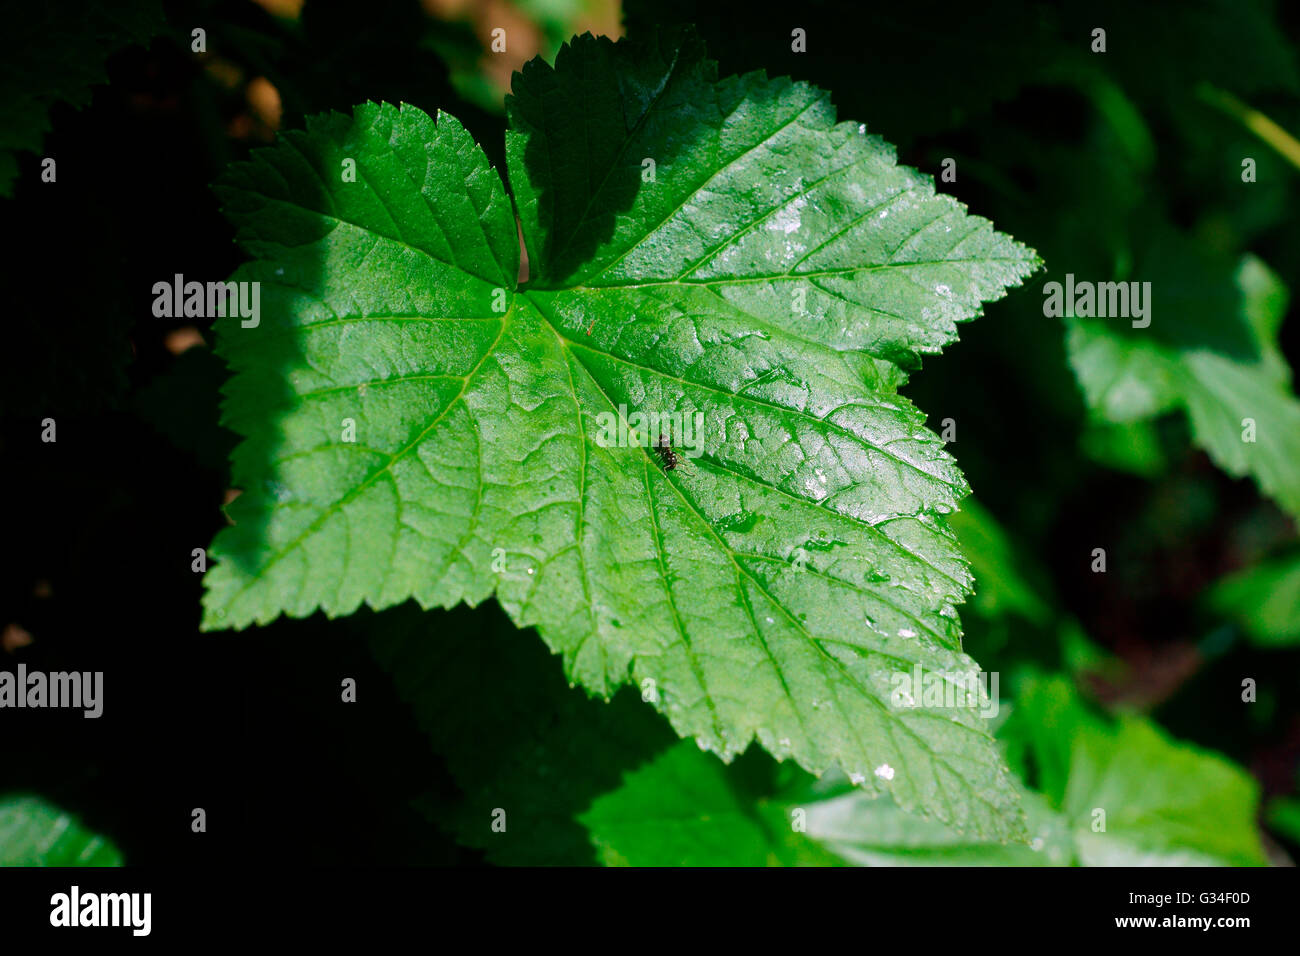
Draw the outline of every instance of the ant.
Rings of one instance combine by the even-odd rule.
[[[655,448],[663,464],[665,471],[671,471],[678,465],[678,459],[668,439],[661,433]]]

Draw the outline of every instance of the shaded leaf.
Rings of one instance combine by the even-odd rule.
[[[93,85],[105,82],[104,63],[111,53],[132,43],[145,41],[162,27],[162,12],[156,0],[133,0],[109,8],[99,3],[76,0],[60,4],[27,3],[6,14],[6,55],[0,63],[0,185],[0,196],[11,196],[18,169],[16,152],[38,152],[50,127],[50,109],[59,102],[80,108],[89,103]]]

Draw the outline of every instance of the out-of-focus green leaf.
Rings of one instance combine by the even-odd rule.
[[[1264,865],[1266,861],[1255,822],[1259,799],[1258,786],[1245,771],[1216,755],[1170,740],[1152,722],[1124,715],[1114,729],[1085,728],[1074,741],[1070,780],[1062,811],[1071,828],[1082,864],[1092,866]],[[1104,822],[1097,813],[1105,810]]]
[[[34,796],[12,795],[0,798],[0,866],[120,866],[123,861],[120,853],[110,841],[86,828],[73,816]]]
[[[1021,803],[1026,809],[1029,844],[1002,844],[961,834],[936,820],[906,813],[888,798],[872,800],[845,787],[840,792],[789,809],[790,815],[802,809],[806,814],[807,838],[850,865],[874,866],[944,865],[949,866],[1064,866],[1074,862],[1070,835],[1061,816],[1050,808],[1041,796],[1024,790]]]
[[[1300,553],[1293,553],[1240,571],[1216,583],[1209,593],[1208,602],[1213,609],[1238,621],[1252,640],[1263,646],[1289,646],[1300,642]]]
[[[1163,472],[1168,462],[1161,447],[1156,424],[1148,419],[1113,424],[1101,421],[1089,422],[1081,438],[1081,449],[1093,460],[1109,468],[1129,472],[1147,478],[1154,478]]]
[[[991,513],[975,499],[966,498],[959,511],[950,517],[950,525],[958,537],[970,561],[975,581],[975,593],[970,603],[974,611],[986,617],[995,617],[1005,614],[1018,614],[1033,623],[1044,624],[1050,616],[1050,609],[1023,575],[1018,565],[1014,549],[1005,532]]]
[[[1037,782],[1037,788],[1067,821],[1081,865],[1095,866],[1261,865],[1266,862],[1255,821],[1259,800],[1258,786],[1244,770],[1215,754],[1167,737],[1155,724],[1143,718],[1124,714],[1115,721],[1104,720],[1086,710],[1065,678],[1029,679],[1018,693],[1016,708],[1000,732]]]
[[[1273,799],[1268,805],[1267,812],[1267,821],[1271,828],[1293,842],[1300,843],[1300,798],[1289,797]]]
[[[808,835],[848,861],[874,864],[931,863],[994,865],[1173,866],[1226,865],[1261,865],[1266,862],[1255,823],[1259,789],[1247,773],[1217,756],[1169,739],[1151,722],[1126,715],[1113,723],[1088,714],[1063,678],[1030,687],[1000,735],[1028,750],[1029,763],[1045,791],[1024,797],[1031,840],[1030,847],[1001,846],[964,837],[935,822],[900,812],[884,800],[871,802],[851,792],[808,807]]]
[[[1234,276],[1239,293],[1235,302],[1212,272],[1198,270],[1191,258],[1158,272],[1135,276],[1152,283],[1151,329],[1130,330],[1126,319],[1068,319],[1070,360],[1094,414],[1111,423],[1134,423],[1176,408],[1187,411],[1194,439],[1222,469],[1235,476],[1252,475],[1264,492],[1293,515],[1300,515],[1300,402],[1291,390],[1291,372],[1277,345],[1277,331],[1288,300],[1284,285],[1257,258],[1246,256]]]

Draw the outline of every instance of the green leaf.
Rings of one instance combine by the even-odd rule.
[[[1292,515],[1300,515],[1300,402],[1291,389],[1291,371],[1277,345],[1277,333],[1288,299],[1286,287],[1260,260],[1248,255],[1242,258],[1234,280],[1217,276],[1212,264],[1198,265],[1190,258],[1178,265],[1168,260],[1153,272],[1138,274],[1152,283],[1155,307],[1149,336],[1115,327],[1116,319],[1067,319],[1069,357],[1091,409],[1101,420],[1113,423],[1134,423],[1177,408],[1188,413],[1194,441],[1223,469],[1234,476],[1252,475],[1265,493]],[[1170,239],[1165,247],[1175,250],[1167,258],[1191,254],[1186,241]]]
[[[1033,845],[1004,845],[995,839],[962,834],[936,820],[906,813],[887,797],[874,798],[835,773],[818,781],[806,776],[772,797],[756,799],[739,786],[727,766],[684,741],[626,777],[621,787],[602,796],[580,817],[605,865],[643,866],[994,865],[1059,865],[1070,861],[1069,837],[1059,817],[1036,795],[1022,791]]]
[[[939,822],[905,814],[885,798],[874,800],[855,790],[806,804],[807,836],[847,862],[868,865],[1018,865],[1159,866],[1262,865],[1266,862],[1255,822],[1259,789],[1246,772],[1217,756],[1169,739],[1152,723],[1135,717],[1121,717],[1115,725],[1089,718],[1080,723],[1049,723],[1039,737],[1039,758],[1068,747],[1069,761],[1063,801],[1056,802],[1049,792],[1060,784],[1052,781],[1047,795],[1026,792],[1023,797],[1031,840],[1030,846],[1005,846],[957,832]],[[1036,714],[1028,718],[1036,721],[1047,714]]]
[[[1150,420],[1142,420],[1113,424],[1097,421],[1090,421],[1081,437],[1081,449],[1093,460],[1111,469],[1129,472],[1153,480],[1164,471],[1167,463],[1156,424]]]
[[[1217,582],[1208,594],[1208,602],[1213,609],[1238,621],[1254,641],[1262,646],[1289,646],[1300,642],[1300,553],[1293,553],[1246,569]]]
[[[0,866],[121,866],[123,861],[118,849],[103,837],[87,829],[73,816],[34,796],[9,795],[0,799]]]
[[[1072,827],[1081,863],[1090,866],[1206,865],[1262,865],[1266,862],[1254,822],[1259,800],[1258,786],[1244,771],[1216,755],[1169,740],[1153,723],[1134,717],[1120,717],[1117,729],[1096,730],[1089,728],[1076,739],[1063,814]],[[1106,810],[1105,832],[1095,832],[1093,825],[1097,809]]]
[[[758,866],[781,865],[797,841],[780,836],[791,828],[771,820],[734,790],[726,776],[724,764],[685,741],[664,752],[656,760],[627,775],[622,786],[597,799],[578,819],[586,826],[605,866]],[[805,858],[813,846],[804,844]]]
[[[1152,722],[1129,716],[1112,723],[1087,711],[1066,679],[1039,679],[1028,681],[1015,710],[999,735],[1038,784],[1040,793],[1015,780],[1027,817],[1028,845],[1005,845],[991,837],[960,832],[940,821],[905,812],[887,796],[873,797],[833,772],[817,780],[802,774],[770,794],[750,794],[730,769],[685,741],[626,777],[621,787],[598,798],[581,818],[606,864],[645,866],[704,865],[800,865],[1149,866],[1260,865],[1266,863],[1255,822],[1259,789],[1247,773],[1217,756],[1166,738]]]
[[[858,124],[837,122],[825,92],[756,74],[721,81],[693,38],[638,47],[583,36],[561,50],[555,69],[534,60],[515,81],[506,154],[532,280],[517,286],[517,232],[503,184],[455,118],[379,104],[317,119],[228,173],[217,188],[253,261],[234,276],[263,283],[260,325],[218,320],[218,351],[232,366],[223,422],[246,439],[233,455],[234,525],[217,536],[205,600],[205,627],[240,626],[321,609],[333,616],[414,598],[424,607],[497,599],[517,626],[536,626],[572,681],[605,698],[626,681],[648,687],[677,732],[730,759],[753,740],[816,773],[837,765],[868,787],[959,825],[1002,838],[1020,834],[1020,811],[986,728],[976,713],[891,705],[891,673],[978,669],[961,651],[956,609],[971,579],[944,517],[967,490],[963,477],[916,409],[894,391],[908,368],[955,337],[957,325],[1037,268],[1034,254],[970,215]],[[670,471],[647,444],[670,436],[682,460]],[[650,428],[640,416],[674,415],[676,424]],[[341,175],[346,158],[356,160],[355,183]],[[626,425],[640,441],[617,440]]]
[[[0,196],[11,196],[18,169],[16,152],[38,152],[51,126],[49,111],[58,102],[81,108],[90,102],[92,86],[106,81],[104,66],[107,57],[121,47],[146,40],[162,27],[162,12],[156,0],[135,0],[110,7],[88,0],[76,0],[61,4],[28,3],[6,12],[6,55],[0,63],[0,183]]]
[[[1081,866],[1156,866],[1261,865],[1266,862],[1255,822],[1259,801],[1259,787],[1246,772],[1218,755],[1169,738],[1151,720],[1124,714],[1112,723],[1087,712],[1066,679],[1056,678],[1031,680],[1017,698],[1017,706],[1001,733],[1014,751],[1019,748],[1037,770],[1038,788],[1068,824]]]
[[[958,832],[940,822],[905,813],[888,798],[870,799],[860,792],[843,787],[841,791],[801,806],[806,815],[807,837],[847,864],[863,866],[904,866],[927,865],[966,866],[1058,866],[1071,864],[1075,858],[1069,832],[1062,818],[1036,793],[1021,791],[1031,841],[1029,845],[1006,845]]]

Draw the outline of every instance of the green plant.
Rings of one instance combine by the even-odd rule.
[[[1300,264],[1300,81],[1291,9],[1267,0],[1193,0],[1173,6],[1082,0],[855,8],[830,0],[625,3],[626,40],[566,36],[618,24],[618,5],[597,0],[469,6],[374,0],[366,6],[168,0],[165,17],[143,0],[119,18],[14,11],[15,60],[0,76],[12,123],[0,146],[0,197],[17,244],[0,280],[13,309],[0,377],[5,574],[0,574],[0,863],[243,862],[251,850],[318,862],[665,865],[1254,865],[1285,862],[1300,849],[1295,748],[1300,478],[1293,282]],[[11,711],[13,662],[35,671],[104,671],[101,717]]]
[[[324,610],[332,616],[415,598],[425,608],[497,598],[518,626],[534,626],[586,691],[606,697],[625,681],[643,686],[677,731],[729,760],[753,740],[816,773],[837,765],[857,783],[978,833],[1012,837],[1021,829],[1015,797],[982,721],[971,709],[948,714],[890,700],[896,670],[976,671],[961,651],[955,606],[968,592],[970,577],[945,520],[967,489],[959,470],[898,389],[920,357],[954,339],[957,324],[1037,268],[1034,254],[968,214],[856,123],[836,123],[826,93],[759,74],[719,81],[698,40],[669,38],[638,46],[583,37],[561,50],[554,69],[535,61],[518,77],[509,106],[508,167],[530,269],[520,286],[513,209],[501,182],[455,118],[380,104],[316,120],[223,178],[217,189],[255,261],[234,279],[261,283],[265,321],[219,323],[218,351],[233,367],[223,422],[246,439],[235,453],[235,482],[244,489],[213,549],[204,625],[219,628]],[[650,442],[684,439],[696,442],[681,468],[664,469]],[[673,427],[641,424],[653,414]]]

